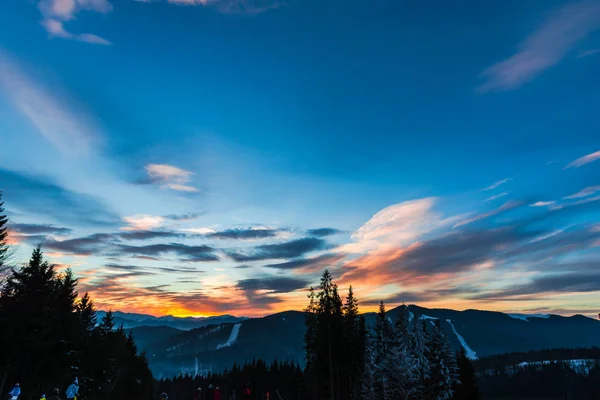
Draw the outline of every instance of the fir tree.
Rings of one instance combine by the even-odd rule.
[[[2,199],[2,193],[0,190],[0,273],[2,273],[4,269],[5,262],[7,261],[9,253],[9,246],[7,242],[8,231],[7,229],[8,219],[5,213],[4,206]]]
[[[427,381],[427,392],[425,398],[433,400],[448,400],[452,398],[453,394],[453,387],[457,379],[457,370],[455,358],[450,350],[448,341],[443,332],[441,326],[440,321],[436,320],[433,331],[428,342],[428,358],[431,370],[430,378]]]
[[[459,400],[478,400],[480,397],[476,379],[475,368],[467,356],[466,350],[462,346],[456,353],[456,357],[458,369],[458,378],[455,382],[454,387],[454,399]]]
[[[385,400],[391,399],[392,394],[390,390],[390,377],[394,372],[390,369],[393,365],[391,356],[391,352],[393,345],[394,337],[392,327],[387,315],[384,303],[381,301],[378,312],[376,317],[374,351],[375,367],[375,375],[377,379],[375,386],[375,391],[377,398]]]

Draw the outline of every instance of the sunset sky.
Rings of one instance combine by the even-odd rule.
[[[249,0],[30,0],[0,1],[0,185],[11,224],[10,239],[17,250],[12,262],[25,262],[33,246],[41,243],[47,257],[61,268],[70,266],[80,279],[80,292],[89,291],[99,308],[160,315],[203,316],[227,313],[240,316],[256,316],[306,306],[306,288],[317,283],[323,270],[329,267],[343,291],[352,283],[364,311],[373,310],[380,299],[394,306],[406,302],[428,307],[595,315],[600,303],[600,0],[579,1]]]

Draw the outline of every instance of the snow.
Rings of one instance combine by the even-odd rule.
[[[409,311],[409,318],[408,316],[409,322],[413,322],[412,321],[414,317],[414,316],[413,312]]]
[[[217,346],[217,350],[223,348],[228,347],[234,344],[237,340],[237,339],[241,325],[240,323],[234,325],[230,334],[230,336],[227,342],[223,344],[221,344]]]
[[[550,314],[507,314],[509,317],[525,321],[528,321],[528,318],[537,318],[548,319],[550,316]]]
[[[477,359],[476,352],[471,349],[468,345],[464,339],[457,331],[450,319],[447,319],[448,324],[449,323],[458,339],[462,346],[465,350],[468,358],[471,359]]]
[[[422,320],[437,320],[438,318],[433,317],[425,315],[421,315],[419,319]]]
[[[570,360],[549,360],[539,361],[521,362],[515,366],[519,368],[523,368],[529,366],[538,366],[551,364],[556,363],[564,363],[569,365],[576,373],[583,374],[589,374],[590,369],[594,367],[596,360],[590,359],[574,359]]]

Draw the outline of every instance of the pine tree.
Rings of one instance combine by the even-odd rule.
[[[428,339],[425,327],[422,322],[418,318],[414,318],[411,322],[411,335],[410,350],[413,362],[417,372],[418,379],[414,389],[415,397],[422,398],[425,396],[425,389],[431,373],[431,367],[427,355],[429,350],[427,346]]]
[[[393,373],[390,368],[393,366],[391,354],[394,338],[392,327],[387,315],[384,303],[381,301],[378,312],[376,317],[374,350],[375,368],[375,376],[377,376],[377,381],[375,385],[375,391],[377,398],[385,400],[393,398],[390,389],[390,378]]]
[[[345,398],[353,399],[358,397],[360,392],[360,380],[364,356],[364,340],[361,336],[361,330],[358,306],[358,302],[354,295],[352,286],[350,286],[343,309],[344,321],[343,331],[344,347],[346,349],[343,353],[343,360],[344,370],[346,377]]]
[[[466,350],[462,346],[456,353],[456,357],[458,369],[458,378],[455,382],[454,387],[454,399],[459,400],[478,400],[480,397],[476,379],[475,369],[472,363],[467,356]]]
[[[360,335],[363,352],[363,356],[361,372],[361,400],[378,400],[375,390],[376,382],[375,383],[376,377],[375,358],[372,338],[364,317],[360,316]]]
[[[9,246],[7,242],[8,231],[7,229],[8,219],[5,213],[4,206],[2,199],[2,193],[0,190],[0,273],[2,273],[4,269],[5,262],[7,261],[9,253]]]
[[[455,358],[450,350],[448,341],[443,332],[441,326],[440,321],[436,320],[432,334],[430,336],[428,344],[428,358],[431,370],[431,374],[427,384],[427,394],[425,398],[433,400],[448,400],[452,398],[453,394],[453,387],[457,379],[457,370]]]

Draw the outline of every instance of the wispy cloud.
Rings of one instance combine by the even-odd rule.
[[[506,183],[512,180],[512,178],[507,178],[500,180],[487,187],[483,188],[482,191],[488,191],[493,190]]]
[[[477,88],[479,92],[499,91],[515,89],[532,80],[545,70],[557,64],[572,50],[574,46],[594,31],[600,28],[600,0],[586,0],[567,4],[550,15],[545,22],[519,45],[519,51],[507,59],[489,67],[482,74],[486,81]]]
[[[194,173],[168,164],[148,164],[145,168],[149,178],[153,183],[157,183],[162,187],[177,191],[186,192],[198,192],[198,188],[188,185]]]
[[[219,12],[227,14],[257,14],[280,7],[283,2],[279,0],[167,0],[169,3],[188,6],[206,6],[213,7]]]
[[[504,192],[490,197],[485,200],[487,202],[492,201],[506,196],[511,192]]]
[[[590,56],[596,54],[600,52],[600,49],[593,49],[589,50],[583,51],[578,54],[577,58],[582,58]]]
[[[532,207],[542,207],[551,206],[555,204],[555,201],[539,201],[529,205]]]
[[[78,107],[65,96],[56,88],[49,88],[28,76],[18,62],[0,48],[0,91],[4,92],[6,96],[20,113],[27,118],[38,131],[45,138],[64,154],[77,155],[83,155],[88,153],[99,135],[92,122],[90,117],[83,112],[78,111]]]
[[[77,34],[67,31],[64,27],[64,22],[75,19],[75,15],[82,11],[91,11],[99,13],[107,13],[113,10],[112,4],[105,0],[42,0],[37,4],[44,18],[41,23],[51,37],[56,37],[84,42],[93,44],[110,45],[110,41],[91,33],[81,33]]]
[[[573,167],[578,168],[582,166],[595,161],[600,160],[600,150],[595,152],[579,158],[566,165],[564,169],[575,168]]]
[[[498,208],[494,210],[485,213],[479,214],[471,218],[459,221],[453,226],[456,228],[473,223],[474,222],[482,220],[497,215],[501,213],[518,207],[522,205],[522,202],[514,201],[508,201]]]
[[[600,191],[600,186],[590,186],[592,187],[587,187],[574,194],[564,197],[564,199],[577,199],[586,197],[596,193]]]

